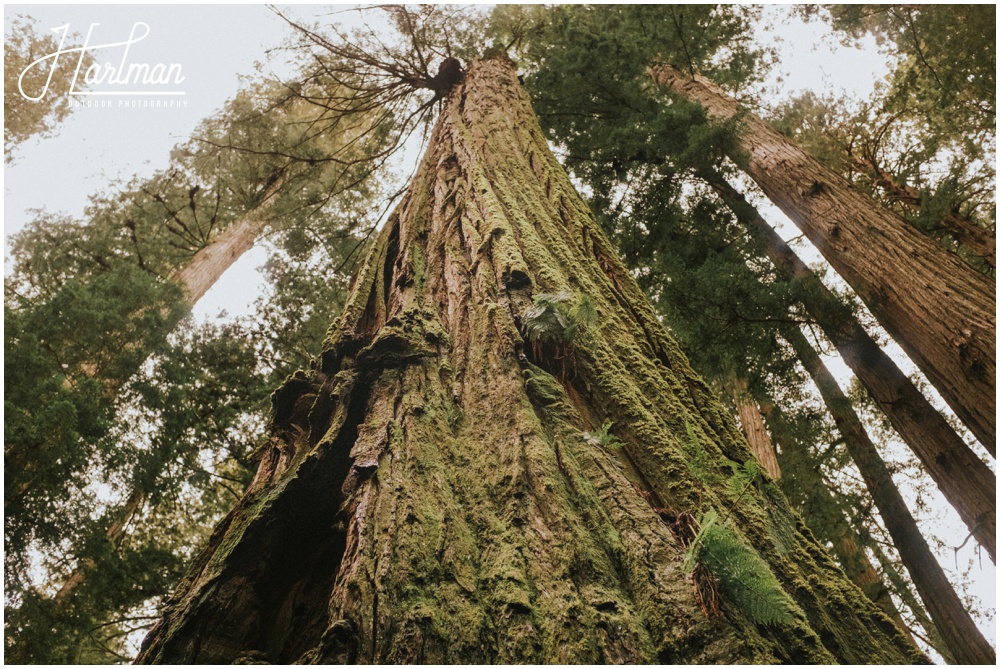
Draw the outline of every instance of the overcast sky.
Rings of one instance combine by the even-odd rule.
[[[291,32],[286,23],[263,5],[91,5],[5,5],[5,35],[14,16],[25,13],[39,20],[38,32],[69,24],[69,31],[86,35],[94,23],[91,44],[126,40],[137,21],[149,25],[149,35],[130,52],[130,61],[181,65],[184,95],[170,98],[181,104],[167,107],[118,106],[121,99],[110,96],[99,101],[108,106],[80,107],[47,138],[29,141],[16,150],[16,164],[4,168],[4,237],[21,228],[32,217],[28,210],[40,208],[81,218],[89,197],[116,180],[125,181],[136,175],[147,175],[166,166],[171,148],[189,136],[199,121],[219,108],[239,89],[241,76],[253,74],[255,63],[266,59],[265,50],[279,45]],[[877,79],[885,76],[888,66],[869,40],[861,49],[839,47],[820,23],[781,22],[789,17],[788,7],[772,6],[765,8],[765,22],[773,27],[760,33],[759,40],[780,50],[780,60],[769,81],[775,104],[802,90],[867,97]],[[260,277],[255,268],[263,262],[263,252],[250,252],[199,302],[194,315],[203,320],[225,309],[231,314],[247,312],[259,292]],[[995,608],[995,568],[987,560],[982,571],[973,573],[974,588],[986,607]],[[347,19],[357,16],[341,7],[297,6],[288,10],[293,16]],[[847,377],[843,364],[835,364],[841,378]],[[786,223],[785,236],[798,234]],[[134,100],[166,100],[148,95]],[[963,533],[957,527],[945,540]],[[767,216],[777,222],[783,218],[771,212]],[[271,64],[280,73],[281,63]]]

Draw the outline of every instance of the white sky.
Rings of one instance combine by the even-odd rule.
[[[16,150],[17,162],[4,168],[4,238],[30,221],[29,209],[40,208],[81,217],[90,196],[114,180],[146,175],[166,166],[171,147],[188,137],[198,122],[221,107],[240,88],[240,75],[250,75],[267,48],[276,46],[290,33],[288,25],[263,5],[113,5],[5,5],[5,33],[14,15],[27,13],[40,21],[38,31],[70,23],[70,31],[85,35],[91,23],[98,23],[91,43],[125,40],[136,21],[150,25],[150,35],[133,51],[136,62],[180,63],[184,74],[185,108],[118,108],[110,98],[111,108],[77,108],[51,137],[29,141]],[[804,90],[867,97],[876,79],[886,76],[887,66],[870,39],[861,49],[839,47],[820,22],[807,24],[789,17],[787,6],[767,6],[760,41],[780,49],[780,61],[768,81],[769,99],[778,102]],[[224,309],[231,315],[248,312],[261,287],[261,275],[255,270],[263,261],[263,252],[253,250],[237,263],[196,306],[195,317],[207,319]],[[973,590],[988,610],[996,609],[995,567],[988,560],[970,573]],[[958,546],[966,534],[956,515],[945,509],[937,527],[944,543]],[[295,16],[317,16],[345,9],[341,7],[297,6],[289,11]],[[787,238],[799,234],[784,217],[772,209],[764,213]],[[842,382],[851,376],[839,359],[827,360]],[[953,572],[955,561],[949,549],[939,550],[942,566]],[[967,546],[958,563],[969,564],[971,549]],[[995,626],[987,622],[989,639],[995,639]],[[806,253],[811,262],[819,255]]]

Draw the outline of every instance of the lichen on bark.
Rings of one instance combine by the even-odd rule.
[[[725,487],[732,468],[751,456],[739,431],[660,324],[551,152],[509,60],[501,56],[475,62],[448,98],[411,188],[374,243],[344,312],[313,369],[293,377],[275,393],[271,438],[258,473],[242,501],[221,524],[144,643],[139,661],[200,663],[233,661],[509,663],[916,662],[924,658],[834,565],[778,493],[754,489],[734,507]],[[798,607],[791,623],[758,626],[724,600],[722,618],[705,618],[683,569],[684,549],[656,511],[659,506],[697,513],[715,507],[768,564]],[[571,368],[548,356],[533,358],[520,333],[520,320],[536,293],[588,295],[600,317],[574,339]],[[622,446],[612,449],[593,444],[585,434],[611,421]],[[704,465],[694,472],[690,463],[695,452]]]

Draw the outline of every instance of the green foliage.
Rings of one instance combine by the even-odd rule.
[[[719,521],[717,513],[710,509],[699,519],[700,529],[685,553],[685,570],[692,573],[698,564],[704,564],[716,577],[721,585],[723,593],[736,608],[754,622],[769,625],[775,625],[792,622],[795,605],[785,592],[765,561],[736,532]]]
[[[513,43],[515,54],[526,71],[525,82],[542,125],[556,144],[565,147],[565,165],[592,188],[599,208],[618,199],[615,195],[617,184],[644,180],[635,168],[644,164],[656,165],[658,173],[667,176],[694,163],[707,169],[720,163],[727,151],[735,153],[732,124],[708,125],[701,108],[678,101],[668,105],[666,96],[651,83],[645,68],[659,61],[707,74],[724,85],[740,85],[759,74],[764,56],[748,39],[755,10],[747,7],[652,5],[562,5],[554,7],[499,6],[493,16],[500,43]]]
[[[824,98],[808,93],[779,107],[776,117],[781,130],[796,140],[805,150],[948,248],[962,255],[970,265],[991,276],[995,273],[995,252],[989,239],[995,236],[995,122],[996,100],[995,75],[995,7],[991,5],[925,5],[917,6],[867,5],[804,7],[805,16],[821,15],[848,43],[872,34],[893,64],[888,83],[877,85],[870,101]]]
[[[555,294],[540,293],[533,296],[533,304],[525,310],[522,320],[522,328],[528,341],[535,347],[539,348],[550,345],[560,349],[571,346],[583,330],[594,325],[597,319],[596,307],[591,299],[585,295],[574,296],[566,291]]]
[[[34,20],[29,16],[17,15],[5,30],[4,55],[4,162],[9,165],[14,159],[13,150],[31,137],[49,133],[72,112],[71,99],[67,94],[74,68],[66,65],[51,70],[53,60],[31,68],[22,79],[22,73],[37,59],[60,50],[60,42],[54,35],[37,33]],[[79,69],[83,73],[93,62],[93,55],[84,52]],[[75,41],[81,41],[79,35],[68,35],[67,49]],[[37,100],[28,100],[21,91],[30,97],[41,97]],[[81,78],[78,87],[85,85]]]
[[[5,306],[5,540],[9,566],[18,565],[29,540],[57,541],[72,535],[81,511],[69,512],[63,490],[86,487],[88,467],[117,452],[119,447],[109,437],[116,410],[112,389],[120,387],[149,354],[161,350],[165,342],[164,324],[179,320],[179,313],[170,306],[176,304],[176,289],[125,263],[88,281],[70,280],[48,300],[30,301],[14,298]],[[7,576],[15,584],[22,580],[8,569]]]
[[[592,432],[584,432],[584,439],[588,444],[605,448],[617,448],[623,446],[623,442],[614,435],[609,432],[613,424],[611,421],[605,421],[601,428]]]
[[[127,659],[126,636],[149,625],[159,603],[206,532],[239,497],[255,466],[252,456],[266,420],[269,393],[280,380],[318,354],[323,334],[342,306],[352,262],[363,256],[367,234],[381,210],[371,206],[383,180],[370,178],[382,163],[372,157],[385,151],[384,130],[364,131],[364,119],[321,115],[320,107],[306,100],[325,84],[315,79],[290,91],[278,82],[255,80],[173,152],[169,169],[93,197],[83,222],[43,212],[11,241],[11,271],[5,283],[5,565],[7,656],[22,662],[100,662]],[[273,283],[254,317],[228,326],[178,324],[189,306],[170,278],[197,253],[235,222],[254,214],[270,194],[267,278]],[[63,602],[52,597],[71,576],[83,578]],[[107,532],[125,519],[125,531],[111,539]],[[122,501],[137,496],[142,502],[133,511]]]
[[[733,475],[729,478],[727,483],[729,496],[733,499],[734,508],[749,490],[755,487],[760,488],[764,485],[763,469],[754,458],[750,458],[740,466],[733,465]]]
[[[996,121],[996,5],[955,4],[951,5],[824,5],[831,26],[852,41],[866,34],[872,34],[885,51],[898,59],[888,94],[888,103],[895,108],[917,110],[928,124],[960,133],[973,134],[981,132],[994,133]],[[814,6],[806,14],[817,13]]]

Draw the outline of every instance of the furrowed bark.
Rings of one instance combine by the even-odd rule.
[[[857,466],[888,531],[934,624],[954,658],[961,664],[995,664],[995,652],[971,618],[924,539],[882,460],[847,398],[816,352],[800,330],[788,327],[783,333],[817,386],[840,431],[850,455]]]
[[[741,144],[749,157],[747,173],[767,195],[806,235],[840,275],[847,281],[883,326],[932,383],[956,414],[983,443],[995,443],[996,398],[995,371],[996,329],[996,284],[867,196],[851,187],[846,180],[815,162],[760,119],[748,114]],[[738,103],[705,78],[687,76],[668,65],[658,65],[648,70],[656,83],[685,98],[701,104],[711,118],[730,119],[740,112]]]
[[[801,284],[800,300],[910,449],[914,452],[927,472],[995,563],[996,495],[996,477],[990,470],[864,329],[854,317],[751,205],[727,181],[712,178],[709,182],[762,246],[780,274]],[[986,442],[987,449],[995,456],[995,442]]]
[[[221,524],[143,644],[139,662],[631,663],[732,662],[911,662],[924,660],[887,618],[851,584],[792,514],[782,496],[751,489],[734,508],[727,488],[731,468],[752,457],[735,424],[670,339],[550,151],[508,58],[498,56],[471,64],[463,82],[450,93],[411,187],[375,242],[343,313],[314,369],[294,375],[275,393],[270,445],[244,498]],[[663,518],[667,508],[696,513],[710,507],[731,513],[728,522],[755,548],[796,603],[791,623],[757,624],[724,597],[721,618],[706,618],[682,567],[685,550]],[[559,350],[525,344],[519,326],[535,294],[588,295],[600,319]],[[587,433],[611,420],[622,446],[594,445]],[[708,464],[696,474],[690,460],[700,452]]]

